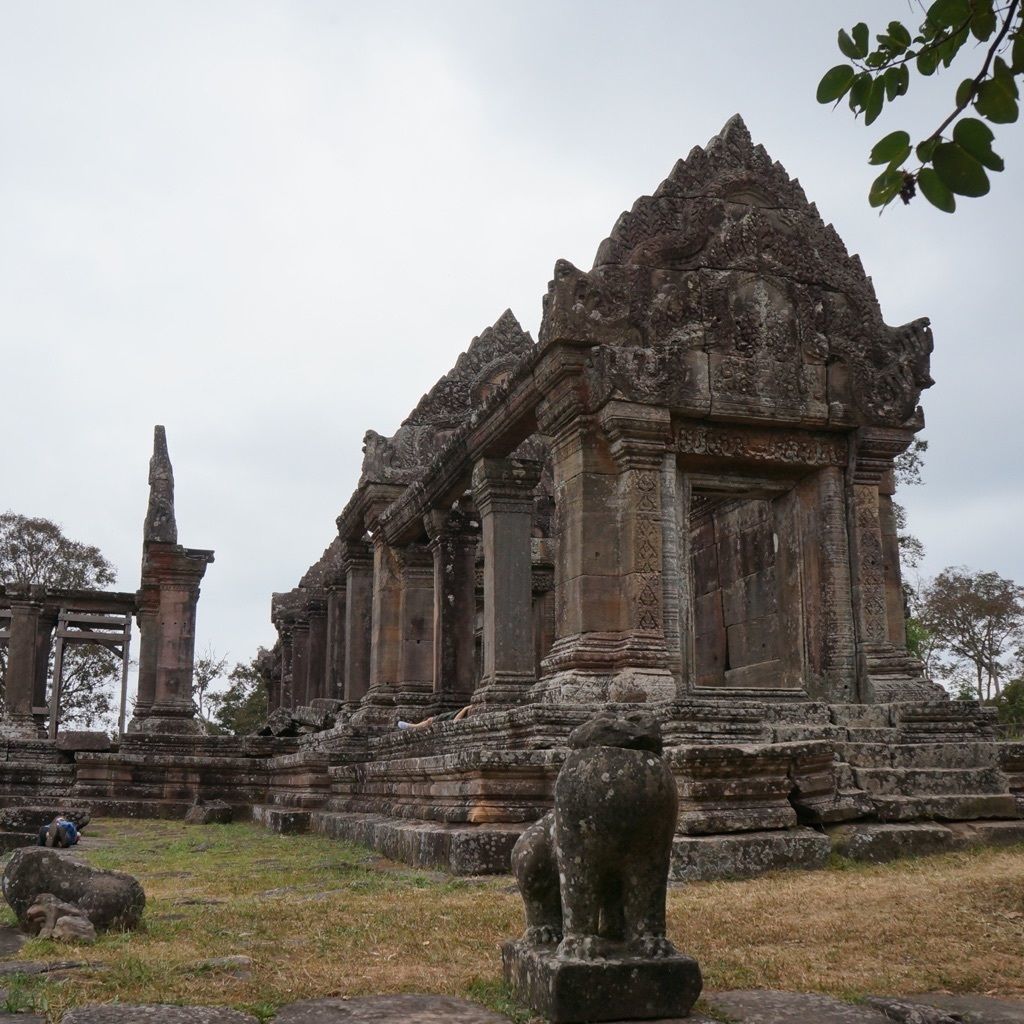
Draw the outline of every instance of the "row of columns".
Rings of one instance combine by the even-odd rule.
[[[33,738],[45,733],[46,697],[51,636],[57,621],[57,611],[44,603],[45,589],[40,586],[7,587],[10,615],[4,712],[2,726],[3,734]]]
[[[333,622],[328,609],[328,652],[313,639],[314,619],[295,625],[281,655],[294,683],[293,704],[308,694],[305,659],[316,659],[316,677],[352,710],[355,722],[380,723],[403,717],[411,719],[471,703],[476,708],[500,708],[529,702],[646,701],[675,698],[686,674],[680,588],[684,587],[675,458],[669,410],[613,400],[592,416],[556,399],[538,409],[540,429],[550,439],[558,523],[555,540],[554,609],[535,595],[531,547],[535,491],[542,465],[532,460],[481,458],[472,468],[472,516],[462,507],[431,510],[424,518],[425,543],[391,544],[376,519],[394,496],[385,495],[364,520],[371,537],[345,543]],[[903,648],[901,608],[897,606],[899,577],[889,490],[892,460],[906,440],[904,433],[862,429],[845,495],[839,469],[824,474],[836,534],[822,539],[843,570],[828,577],[838,605],[853,606],[842,633],[828,636],[830,662],[840,654],[860,680],[872,675],[874,659]],[[476,549],[480,543],[483,569],[482,666],[475,660]],[[869,699],[869,688],[855,694],[844,672],[844,699]],[[538,678],[537,627],[548,631]],[[849,549],[840,510],[845,506],[850,515]],[[852,665],[854,646],[862,664]]]

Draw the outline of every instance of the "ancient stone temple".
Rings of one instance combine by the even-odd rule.
[[[143,814],[182,814],[194,796],[222,798],[273,827],[355,838],[403,860],[463,872],[506,871],[515,839],[548,811],[570,732],[610,703],[654,712],[680,796],[671,870],[676,879],[749,873],[780,865],[820,866],[833,848],[865,858],[1022,835],[1024,744],[1000,742],[990,710],[948,699],[907,652],[893,505],[893,462],[920,431],[932,340],[927,320],[888,327],[863,269],[785,170],[754,144],[738,116],[618,219],[588,272],[557,262],[536,343],[508,310],[482,332],[390,437],[367,432],[361,478],[334,525],[325,525],[323,555],[270,605],[278,636],[269,673],[272,714],[264,737],[234,738],[193,735],[184,706],[187,624],[207,553],[178,548],[167,506],[171,478],[157,445],[140,608],[144,624],[139,708],[119,751],[75,754],[74,793],[95,808]],[[424,729],[395,727],[440,715]],[[147,585],[169,590],[157,603]]]
[[[274,596],[273,617],[279,632],[274,700],[300,730],[334,719],[276,768],[264,819],[365,839],[395,855],[463,870],[502,869],[515,836],[550,807],[552,786],[570,729],[609,701],[658,708],[681,795],[674,870],[679,877],[777,863],[820,863],[831,847],[824,824],[1017,818],[1015,764],[986,710],[950,701],[907,651],[892,495],[894,461],[921,429],[932,339],[927,319],[888,327],[863,269],[785,170],[752,141],[738,116],[705,149],[694,149],[656,190],[620,216],[588,272],[557,262],[536,344],[507,311],[475,340],[390,438],[367,432],[360,483],[337,520],[338,536],[293,591]],[[404,732],[394,727],[466,705],[469,717]],[[952,843],[951,829],[935,825],[900,835]],[[293,787],[299,765],[330,785]]]

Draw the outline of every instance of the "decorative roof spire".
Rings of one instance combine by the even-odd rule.
[[[177,544],[177,531],[174,508],[174,487],[173,472],[168,452],[165,429],[161,424],[154,427],[154,445],[149,470],[149,479],[150,491],[148,508],[144,528],[144,543],[158,543]]]

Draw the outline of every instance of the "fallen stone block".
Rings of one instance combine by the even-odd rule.
[[[58,941],[90,943],[96,942],[96,930],[84,911],[79,906],[59,900],[52,893],[41,893],[25,913],[26,927],[33,935],[43,939],[50,938]]]
[[[220,800],[204,801],[197,799],[189,809],[185,816],[184,823],[197,825],[216,824],[229,824],[233,819],[233,808],[227,802]]]
[[[128,874],[93,868],[55,850],[37,847],[19,849],[14,853],[3,874],[2,887],[4,896],[16,914],[22,927],[28,928],[27,911],[42,893],[51,893],[59,899],[76,905],[82,909],[97,930],[116,928],[130,929],[139,925],[145,904],[145,894],[139,881]]]
[[[269,735],[277,737],[297,736],[298,732],[298,726],[289,710],[280,708],[271,712],[264,727],[259,731],[259,735]]]

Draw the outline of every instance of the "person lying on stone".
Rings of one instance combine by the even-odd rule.
[[[55,848],[66,848],[77,844],[79,840],[78,830],[73,822],[61,816],[57,816],[51,823],[40,828],[38,835],[38,845]]]
[[[409,730],[418,731],[426,728],[435,722],[452,721],[460,721],[466,717],[471,708],[467,706],[457,711],[446,711],[427,718],[419,722],[413,723],[407,722],[400,720],[396,723],[397,728],[401,730]]]

